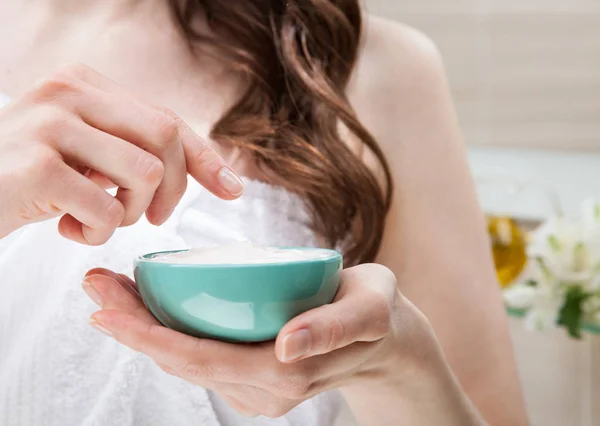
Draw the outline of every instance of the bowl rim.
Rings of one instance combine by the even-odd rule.
[[[329,256],[310,259],[304,259],[276,262],[254,263],[228,263],[212,264],[174,263],[153,261],[152,257],[157,255],[179,253],[189,251],[190,249],[167,250],[148,253],[137,257],[135,260],[136,264],[141,263],[148,265],[164,266],[181,268],[200,269],[209,268],[228,269],[235,268],[278,267],[286,265],[300,265],[307,264],[330,263],[339,261],[343,263],[343,255],[337,250],[327,248],[313,247],[286,247],[270,246],[265,248],[284,250],[318,250],[328,252]]]

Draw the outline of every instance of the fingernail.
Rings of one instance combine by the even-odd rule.
[[[113,333],[107,329],[104,325],[99,322],[94,318],[90,318],[89,321],[90,325],[92,326],[99,331],[106,335],[110,337],[113,337]]]
[[[281,361],[288,362],[297,360],[309,354],[311,347],[311,337],[309,331],[305,329],[302,329],[291,333],[284,337]]]
[[[222,188],[230,194],[237,197],[241,195],[244,191],[244,185],[240,178],[231,170],[226,167],[224,167],[219,170],[218,179],[220,184]]]
[[[83,289],[90,299],[99,306],[102,307],[103,301],[102,297],[101,296],[96,289],[92,286],[90,282],[86,281],[83,281],[82,286]]]

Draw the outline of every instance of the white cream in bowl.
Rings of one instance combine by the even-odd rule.
[[[228,264],[235,265],[264,264],[282,263],[314,260],[332,258],[333,252],[329,250],[316,248],[296,249],[287,249],[257,246],[250,243],[236,243],[231,245],[209,248],[196,248],[185,251],[154,256],[151,261],[175,264],[200,265],[224,265]]]

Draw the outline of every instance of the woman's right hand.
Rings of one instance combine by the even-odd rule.
[[[62,215],[58,228],[63,236],[84,244],[97,245],[106,242],[118,226],[133,225],[144,213],[152,224],[161,224],[168,218],[186,190],[187,172],[211,192],[223,199],[237,198],[243,191],[243,184],[227,166],[222,158],[172,112],[146,103],[86,66],[75,64],[66,66],[0,111],[0,238],[26,224]],[[119,188],[115,198],[105,191],[106,183],[113,183]]]

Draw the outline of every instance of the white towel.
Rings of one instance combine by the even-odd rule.
[[[237,414],[216,395],[164,373],[147,357],[132,351],[92,329],[86,320],[96,308],[78,285],[88,268],[99,266],[130,274],[134,257],[148,252],[222,243],[242,238],[261,244],[280,245],[316,245],[316,238],[308,226],[309,218],[298,198],[280,189],[247,180],[247,194],[234,203],[220,201],[191,181],[189,190],[173,217],[164,227],[156,228],[144,220],[132,227],[118,230],[114,237],[103,247],[84,247],[58,236],[56,220],[24,228],[0,243],[0,426],[129,426],[329,426],[340,410],[340,397],[337,392],[325,394],[305,403],[281,419],[245,419]]]

